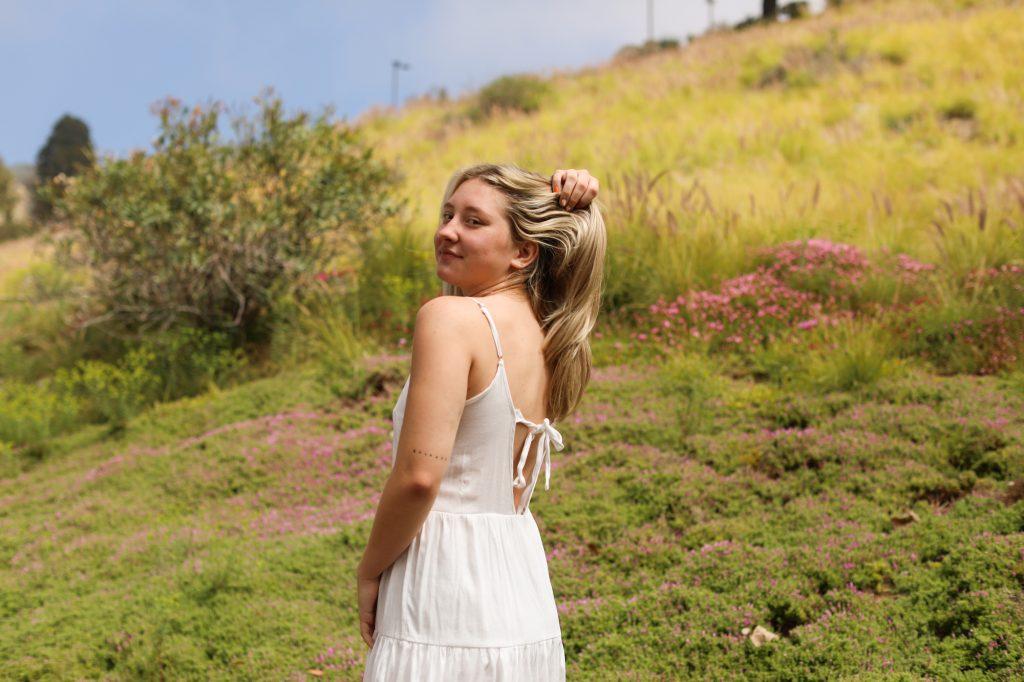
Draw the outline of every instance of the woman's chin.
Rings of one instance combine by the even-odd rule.
[[[442,263],[438,263],[435,269],[435,274],[444,282],[457,287],[457,282],[454,281],[450,275],[449,268]]]

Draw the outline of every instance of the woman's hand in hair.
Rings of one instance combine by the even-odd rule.
[[[591,175],[584,169],[559,169],[554,172],[551,179],[552,191],[560,195],[559,200],[560,205],[567,210],[586,207],[598,194],[598,180]]]

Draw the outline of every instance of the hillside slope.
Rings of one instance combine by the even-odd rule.
[[[555,454],[550,488],[530,502],[544,539],[565,641],[569,679],[1019,679],[1024,676],[1024,375],[935,377],[910,365],[859,392],[813,392],[729,376],[716,358],[637,347],[620,356],[624,339],[595,337],[596,370],[581,410],[561,425],[567,447]],[[404,357],[382,359],[362,401],[339,400],[304,369],[155,408],[131,420],[122,434],[94,426],[56,440],[45,459],[5,467],[0,489],[0,679],[359,679],[365,652],[357,627],[354,574],[391,461],[390,411],[409,366]],[[529,168],[586,167],[603,180],[615,250],[630,247],[629,229],[675,219],[723,234],[723,250],[810,233],[939,258],[926,229],[940,201],[970,186],[1001,187],[1021,166],[1024,17],[1017,2],[912,2],[860,3],[803,22],[708,36],[682,51],[557,77],[557,101],[534,116],[512,115],[476,128],[445,120],[460,104],[423,103],[363,125],[405,172],[425,250],[445,179],[457,166],[483,160],[513,160]],[[667,170],[643,212],[622,195],[628,184]],[[696,177],[715,209],[692,211],[682,199]],[[779,637],[758,647],[749,637],[758,625]],[[993,191],[990,207],[995,225],[1005,206]],[[723,277],[733,263],[722,259],[706,266]]]
[[[720,231],[728,223],[740,236],[733,243],[759,242],[767,231],[778,241],[816,234],[873,250],[885,246],[931,263],[939,259],[929,225],[945,199],[957,204],[968,189],[987,191],[993,210],[1018,201],[1005,185],[1024,168],[1024,15],[1017,0],[954,1],[895,0],[891,2],[852,2],[802,21],[706,35],[680,50],[619,63],[613,62],[553,77],[553,97],[537,114],[509,114],[482,125],[470,125],[462,115],[473,96],[445,103],[423,100],[392,115],[378,114],[360,123],[385,157],[401,165],[416,208],[409,220],[423,233],[427,249],[444,185],[455,168],[477,162],[509,161],[545,174],[557,168],[586,168],[602,180],[614,246],[628,243],[637,226],[624,195],[638,192],[632,181],[668,173],[649,197],[651,222],[665,225],[670,211],[684,224],[698,220],[686,197],[694,182],[705,189],[714,214],[708,220]]]

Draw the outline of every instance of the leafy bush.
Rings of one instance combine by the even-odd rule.
[[[496,110],[514,110],[526,113],[531,113],[539,109],[543,100],[550,91],[550,86],[544,81],[534,75],[511,75],[501,77],[486,85],[478,94],[476,102],[470,109],[468,113],[470,119],[476,123],[487,118]]]
[[[359,327],[376,333],[382,338],[392,338],[396,335],[411,334],[412,321],[419,306],[437,294],[438,283],[434,271],[433,249],[424,248],[421,233],[408,224],[404,223],[394,227],[386,226],[382,230],[367,232],[360,240],[360,261],[355,286],[342,294],[351,318]]]
[[[121,426],[132,416],[151,401],[158,388],[158,379],[149,369],[149,364],[157,357],[149,348],[137,348],[129,352],[118,365],[96,360],[81,361],[71,369],[60,368],[54,375],[54,390],[59,394],[72,395],[81,406],[80,418],[90,422],[108,422],[116,427]]]
[[[133,346],[116,362],[93,359],[78,360],[72,367],[58,367],[51,376],[35,383],[12,380],[0,382],[0,452],[19,446],[38,446],[48,439],[85,423],[106,423],[117,429],[123,427],[127,420],[151,404],[200,393],[210,386],[235,377],[245,364],[240,349],[231,346],[227,334],[184,328],[152,336]]]
[[[787,69],[783,62],[784,58],[782,48],[775,46],[753,49],[745,56],[741,68],[739,79],[742,85],[749,88],[764,88],[779,83],[785,83],[788,73]]]
[[[613,61],[627,61],[666,51],[676,51],[680,49],[681,45],[679,40],[674,38],[664,38],[655,40],[648,40],[641,44],[637,45],[627,45],[619,49],[613,57]]]
[[[34,384],[17,381],[0,382],[0,446],[4,443],[20,445],[37,443],[74,424],[78,419],[78,406],[77,401],[47,390],[44,384]]]
[[[270,361],[281,366],[299,364],[311,359],[321,362],[339,350],[329,347],[329,338],[337,333],[348,339],[347,327],[358,331],[364,345],[406,343],[412,332],[412,321],[419,307],[436,294],[437,281],[433,273],[433,255],[431,249],[422,247],[422,239],[409,223],[403,222],[395,225],[386,224],[359,237],[358,267],[349,266],[317,273],[309,289],[297,296],[289,295],[277,301],[278,314],[270,350]]]
[[[910,53],[908,45],[900,39],[896,38],[889,41],[884,44],[877,49],[877,55],[882,61],[895,66],[901,66],[907,63]]]
[[[990,460],[986,460],[986,455],[1006,447],[1009,443],[1005,435],[998,429],[982,423],[964,421],[951,423],[947,428],[943,438],[949,464],[958,471],[974,470],[976,474],[984,461],[987,465]]]
[[[287,119],[278,98],[257,98],[262,108],[255,122],[240,117],[231,122],[238,139],[232,143],[220,143],[217,130],[219,102],[206,110],[182,108],[177,100],[169,99],[159,109],[161,129],[153,154],[138,152],[125,159],[107,159],[93,171],[63,181],[67,188],[56,203],[64,228],[54,233],[61,263],[87,266],[93,275],[78,325],[107,323],[138,333],[180,325],[232,332],[239,340],[266,341],[273,301],[281,291],[300,286],[338,254],[354,250],[355,236],[399,207],[392,194],[393,172],[372,158],[372,150],[363,146],[353,129],[330,122],[329,110],[310,124],[304,111]]]
[[[744,370],[744,374],[755,380],[766,381],[781,387],[793,385],[798,382],[805,381],[808,361],[807,348],[802,344],[789,343],[791,344],[770,344],[766,347],[762,346],[754,347],[746,359]]]
[[[232,377],[245,366],[245,360],[240,350],[231,346],[229,335],[222,332],[205,332],[199,329],[186,327],[150,337],[144,340],[140,347],[151,351],[151,360],[147,369],[157,377],[158,385],[155,400],[166,401],[197,394],[206,390],[211,383],[217,384]]]
[[[368,371],[365,367],[363,360],[370,350],[370,345],[345,315],[336,313],[308,319],[308,323],[317,359],[318,378],[336,395],[344,397],[363,398],[363,394],[368,386],[365,381]]]
[[[950,301],[940,306],[920,308],[915,315],[904,320],[900,331],[904,352],[918,354],[927,360],[941,373],[993,374],[1016,368],[1024,368],[1024,309],[958,301]]]
[[[749,88],[765,88],[778,85],[788,89],[813,86],[831,77],[841,68],[846,68],[860,74],[867,60],[867,53],[864,46],[842,40],[835,28],[827,33],[816,37],[806,44],[785,46],[774,44],[754,48],[743,57],[739,79],[742,85]]]
[[[900,365],[893,358],[895,346],[886,329],[868,317],[849,323],[845,323],[824,331],[825,349],[809,354],[807,366],[807,376],[809,387],[821,391],[841,390],[846,391],[861,389],[898,370]]]
[[[975,119],[977,112],[977,105],[973,100],[968,97],[961,96],[953,99],[939,106],[939,112],[942,118],[949,120],[953,119],[970,120]]]

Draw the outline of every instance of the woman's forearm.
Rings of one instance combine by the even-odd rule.
[[[378,576],[402,554],[419,532],[438,494],[438,487],[429,488],[418,485],[398,472],[392,472],[386,482],[381,495],[368,542],[357,571],[359,578],[373,578]]]

